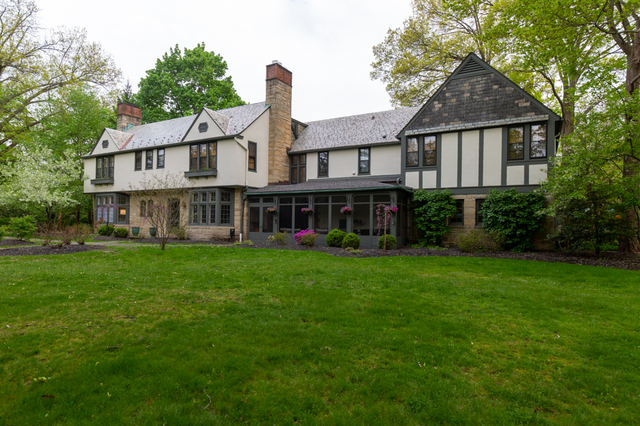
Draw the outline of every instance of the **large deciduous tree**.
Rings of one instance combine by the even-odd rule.
[[[139,92],[134,96],[134,100],[142,109],[142,119],[144,123],[155,122],[194,114],[204,107],[216,110],[245,104],[236,92],[230,75],[225,77],[227,69],[227,64],[220,55],[205,50],[205,44],[201,43],[192,49],[185,48],[183,52],[177,45],[156,62],[156,68],[146,71],[146,77],[142,78],[139,84]]]
[[[111,57],[102,50],[100,44],[88,42],[84,29],[61,29],[44,33],[37,23],[37,6],[32,0],[0,0],[0,158],[20,143],[21,136],[28,130],[39,123],[40,119],[35,113],[36,106],[48,101],[51,95],[61,88],[82,83],[108,86],[117,82],[121,73],[115,66]]]
[[[376,60],[372,64],[371,78],[380,80],[384,82],[394,105],[403,106],[411,106],[423,104],[429,97],[470,52],[474,52],[484,61],[504,70],[505,57],[501,39],[487,36],[487,29],[495,25],[498,13],[491,0],[412,0],[413,15],[404,22],[403,28],[389,30],[385,41],[372,48]]]

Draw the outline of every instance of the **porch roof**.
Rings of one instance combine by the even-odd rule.
[[[249,189],[246,195],[260,195],[267,194],[272,195],[281,194],[304,193],[333,192],[371,191],[380,190],[390,190],[397,189],[412,193],[412,189],[399,184],[391,184],[364,178],[348,178],[346,179],[332,179],[309,181],[298,184],[288,185],[273,185],[260,188]]]

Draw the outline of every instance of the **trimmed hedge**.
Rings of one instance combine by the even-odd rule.
[[[339,229],[332,229],[328,234],[326,238],[326,241],[329,246],[334,247],[341,247],[344,239],[347,234],[343,231]]]
[[[129,232],[128,229],[124,228],[118,228],[116,229],[115,230],[115,236],[119,238],[124,238],[128,237]]]
[[[378,249],[382,249],[389,250],[394,249],[397,245],[397,241],[395,236],[391,235],[387,235],[386,238],[386,248],[384,243],[385,241],[384,235],[380,237],[378,243]]]
[[[342,248],[347,248],[358,249],[360,245],[361,239],[354,233],[348,233],[344,238],[342,242]]]
[[[98,234],[101,236],[106,236],[107,234],[107,224],[103,225],[98,229]],[[108,235],[112,235],[114,233],[115,229],[115,227],[111,225],[109,225],[109,230]]]

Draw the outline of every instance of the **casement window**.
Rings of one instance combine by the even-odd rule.
[[[114,179],[114,155],[108,156],[96,157],[96,179]]]
[[[456,206],[456,211],[453,216],[452,215],[449,219],[449,224],[452,225],[463,225],[464,220],[464,200],[455,200]]]
[[[95,214],[96,220],[107,222],[107,221],[111,224],[128,224],[129,220],[129,198],[127,195],[117,194],[108,194],[106,195],[97,195],[95,198],[95,206],[96,210]]]
[[[360,148],[358,152],[359,161],[358,164],[358,174],[370,174],[370,148]]]
[[[156,168],[164,168],[165,164],[165,149],[158,149],[157,151],[157,155]]]
[[[257,144],[253,142],[248,142],[248,170],[250,171],[254,171],[254,173],[257,169]]]
[[[190,145],[190,171],[207,170],[215,170],[217,167],[217,147],[216,142],[208,142],[210,143],[205,143]]]
[[[547,128],[546,124],[535,124],[531,125],[530,140],[530,158],[547,158]]]
[[[300,154],[296,155],[290,155],[290,184],[294,184],[306,182],[306,154]]]
[[[524,126],[519,126],[517,127],[510,127],[508,130],[508,160],[520,160],[524,159]]]
[[[148,170],[153,169],[153,150],[149,150],[145,151],[145,169]]]
[[[140,217],[148,217],[151,215],[153,204],[153,200],[141,200],[140,203]]]
[[[483,216],[482,207],[485,200],[483,199],[476,199],[475,204],[476,204],[475,217],[476,226],[482,226],[483,224]]]
[[[411,138],[407,138],[407,146],[406,167],[419,167],[419,153],[418,138],[414,137],[409,137]]]
[[[191,225],[214,225],[233,226],[233,192],[217,188],[203,190],[191,191],[190,196],[190,217],[189,221]]]
[[[437,160],[436,143],[436,138],[435,134],[430,136],[424,136],[423,139],[424,146],[423,163],[424,166],[429,166],[436,165]]]
[[[134,170],[136,171],[138,171],[142,170],[142,152],[140,151],[138,151],[134,153],[135,157],[134,166]]]
[[[329,173],[328,174],[329,166],[329,152],[327,151],[321,151],[323,152],[318,152],[318,177],[328,177]]]

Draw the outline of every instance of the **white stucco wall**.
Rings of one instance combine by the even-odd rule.
[[[539,184],[543,182],[547,179],[547,174],[548,164],[534,164],[529,166],[529,184]]]
[[[452,188],[457,187],[458,159],[458,132],[454,133],[446,133],[442,135],[442,151],[441,158],[442,162],[441,169],[442,176],[441,177],[441,187],[446,188]]]
[[[191,128],[187,133],[183,141],[193,141],[205,139],[215,137],[224,136],[224,133],[210,116],[203,110],[194,121],[194,122]],[[207,123],[208,127],[207,131],[201,133],[199,130],[199,125],[202,123]]]
[[[525,165],[518,165],[516,166],[507,166],[507,176],[506,181],[507,185],[524,185],[525,181],[524,180],[524,171]]]
[[[343,150],[337,150],[329,151],[329,177],[331,178],[350,177],[357,176],[358,172],[358,149],[345,149]],[[317,166],[317,156],[316,158],[316,168]],[[315,175],[317,177],[317,171]]]
[[[437,171],[435,170],[431,170],[427,171],[423,171],[422,174],[423,183],[422,186],[423,189],[435,189],[437,186]]]
[[[307,179],[314,179],[318,178],[318,152],[311,152],[306,154],[306,163]]]
[[[462,156],[461,183],[463,187],[476,187],[479,183],[479,131],[468,131],[466,132],[462,132]]]
[[[396,175],[401,173],[401,147],[398,143],[397,145],[390,145],[375,147],[371,147],[371,175]]]
[[[492,129],[485,129],[483,143],[484,147],[483,154],[483,186],[497,186],[501,185],[502,155],[502,128],[494,128]]]
[[[406,172],[406,180],[405,185],[411,188],[418,189],[419,187],[419,173],[421,172]]]

